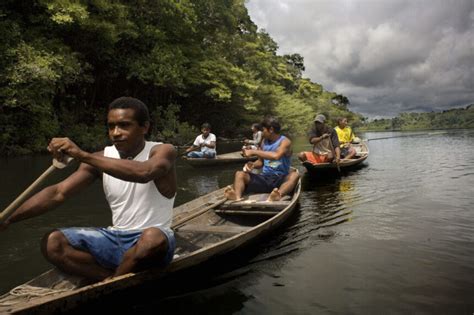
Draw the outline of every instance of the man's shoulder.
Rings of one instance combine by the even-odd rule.
[[[163,151],[175,151],[176,149],[173,145],[168,143],[154,142],[150,142],[151,149],[149,150],[152,151],[158,151],[156,150]]]

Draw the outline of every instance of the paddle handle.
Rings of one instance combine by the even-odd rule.
[[[332,142],[331,135],[329,137],[329,143],[333,156],[334,159],[336,159],[336,154],[335,149]],[[341,172],[339,164],[337,162],[336,166],[339,173]]]
[[[27,200],[32,192],[37,189],[38,185],[39,187],[45,179],[57,169],[61,169],[67,166],[73,159],[72,157],[64,155],[64,161],[61,162],[55,159],[53,159],[52,165],[37,178],[32,184],[11,203],[4,211],[0,213],[0,224],[4,223],[15,211],[21,204]]]
[[[57,168],[53,165],[52,165],[39,177],[22,193],[7,207],[4,211],[0,213],[0,225],[7,220],[22,203],[26,201],[31,193]]]

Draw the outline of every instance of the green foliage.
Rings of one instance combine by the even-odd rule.
[[[305,68],[303,56],[296,54],[279,56],[277,43],[264,31],[259,31],[249,16],[243,0],[162,0],[137,2],[101,0],[5,0],[0,3],[0,29],[2,33],[0,44],[0,148],[6,154],[43,151],[50,137],[57,135],[69,136],[80,145],[89,149],[99,147],[105,143],[104,117],[107,104],[118,96],[127,95],[139,98],[148,104],[156,120],[156,128],[150,137],[180,143],[194,139],[200,125],[206,121],[212,124],[214,133],[220,136],[234,137],[242,130],[248,130],[250,124],[269,114],[279,116],[287,133],[306,133],[307,125],[318,111],[333,117],[343,115],[358,123],[361,117],[348,111],[349,100],[344,96],[327,91],[320,85],[301,76]]]
[[[381,130],[416,130],[439,129],[474,128],[474,103],[464,108],[458,108],[436,113],[435,112],[425,113],[402,113],[397,117],[390,119],[378,119],[365,123],[359,127],[359,130],[372,130],[376,131]]]
[[[178,115],[180,111],[180,106],[176,104],[170,104],[165,110],[158,106],[152,116],[153,116],[154,127],[151,135],[150,140],[171,142],[177,144],[182,145],[191,141],[195,138],[197,133],[199,133],[199,129],[192,126],[185,122],[180,122],[178,119]]]

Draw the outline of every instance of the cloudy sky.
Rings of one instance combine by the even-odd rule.
[[[403,111],[438,111],[474,103],[474,0],[267,0],[249,0],[246,4],[252,19],[260,29],[265,29],[279,45],[279,54],[299,53],[304,57],[306,70],[303,75],[322,85],[327,89],[347,96],[351,102],[350,109],[370,117],[392,117]]]

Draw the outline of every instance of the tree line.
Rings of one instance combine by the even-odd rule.
[[[154,123],[151,139],[163,139],[178,144],[183,144],[194,138],[203,122],[210,122],[216,135],[234,137],[249,130],[250,124],[259,120],[265,115],[274,115],[280,118],[286,133],[292,134],[305,133],[316,112],[323,113],[333,120],[338,116],[345,116],[356,123],[362,120],[361,116],[348,110],[349,100],[345,96],[324,89],[322,85],[301,76],[305,68],[301,54],[278,55],[276,42],[264,30],[259,30],[250,18],[243,0],[156,0],[152,1],[70,0],[5,0],[0,3],[0,29],[3,37],[0,43],[0,147],[2,154],[20,154],[44,151],[49,139],[54,136],[69,136],[84,148],[93,149],[103,146],[106,140],[105,117],[107,104],[117,97],[126,95],[139,98],[149,106]]]
[[[463,108],[458,108],[447,110],[440,112],[418,113],[413,112],[409,113],[401,113],[396,117],[388,119],[376,119],[372,121],[367,121],[356,129],[360,131],[377,131],[406,130],[418,130],[441,129],[461,129],[474,128],[474,103]]]

